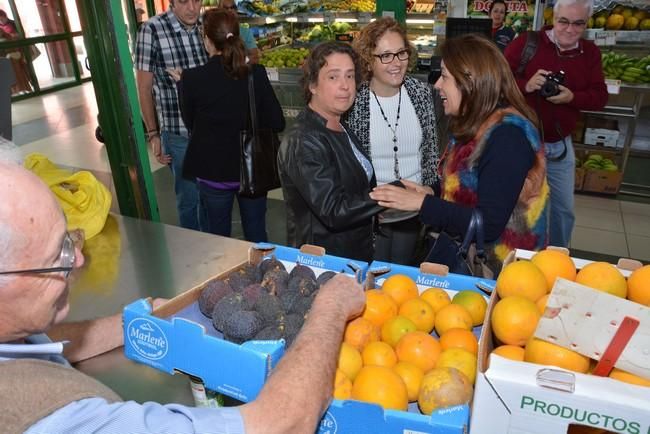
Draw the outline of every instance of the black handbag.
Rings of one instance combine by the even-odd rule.
[[[253,74],[252,70],[248,77],[249,103],[249,117],[246,130],[240,131],[241,156],[240,161],[240,183],[239,194],[244,196],[255,197],[264,195],[269,191],[280,187],[280,182],[277,163],[277,155],[280,144],[278,134],[273,130],[266,128],[259,128],[256,109]]]
[[[425,260],[427,262],[446,265],[451,273],[467,275],[486,278],[490,279],[494,278],[494,274],[486,264],[487,260],[485,248],[483,223],[482,214],[478,209],[474,209],[466,232],[462,244],[444,232],[439,233]]]

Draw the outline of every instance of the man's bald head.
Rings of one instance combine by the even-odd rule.
[[[41,179],[29,171],[17,164],[0,161],[0,215],[0,263],[3,268],[11,268],[16,265],[22,253],[30,244],[34,235],[48,230],[57,220],[63,218],[60,207],[55,197]]]

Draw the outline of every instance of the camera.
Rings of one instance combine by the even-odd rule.
[[[564,84],[565,75],[564,71],[560,71],[556,73],[550,73],[546,75],[546,80],[542,86],[539,90],[540,95],[545,98],[551,97],[556,95],[560,93],[559,86],[560,85]]]

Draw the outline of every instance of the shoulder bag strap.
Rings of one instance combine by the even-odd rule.
[[[465,257],[467,257],[471,244],[475,241],[476,249],[476,255],[480,258],[485,258],[484,236],[484,232],[482,214],[478,209],[474,208],[472,214],[466,233],[460,248],[460,253]]]
[[[525,68],[529,61],[533,58],[536,53],[538,45],[539,39],[539,35],[537,31],[527,31],[526,34],[527,39],[521,55],[520,62],[515,74],[518,76],[523,77],[524,72]]]
[[[252,66],[248,78],[248,86],[249,108],[249,113],[251,124],[252,131],[254,135],[257,133],[258,127],[256,105],[254,86],[254,80]]]

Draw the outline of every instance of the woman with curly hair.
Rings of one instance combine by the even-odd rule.
[[[441,46],[442,74],[435,85],[441,96],[445,113],[450,116],[449,131],[452,138],[446,152],[440,188],[436,193],[428,187],[405,182],[407,190],[388,185],[378,187],[370,195],[383,206],[404,210],[418,211],[423,222],[437,230],[462,238],[466,232],[474,210],[479,210],[483,218],[488,264],[493,271],[498,272],[507,253],[514,248],[537,250],[544,248],[547,243],[549,189],[546,178],[546,161],[537,126],[537,118],[519,90],[506,60],[492,40],[476,35],[464,35],[446,40]]]
[[[346,119],[353,133],[358,136],[362,147],[370,156],[376,171],[377,183],[384,184],[399,180],[405,180],[432,186],[437,180],[435,169],[438,163],[438,135],[432,86],[406,75],[410,60],[414,60],[414,53],[404,30],[396,20],[384,16],[364,27],[353,45],[361,60],[361,70],[363,81],[357,92],[356,100]],[[375,259],[395,263],[410,264],[415,260],[414,255],[421,230],[421,223],[415,218],[381,225],[375,243]]]

